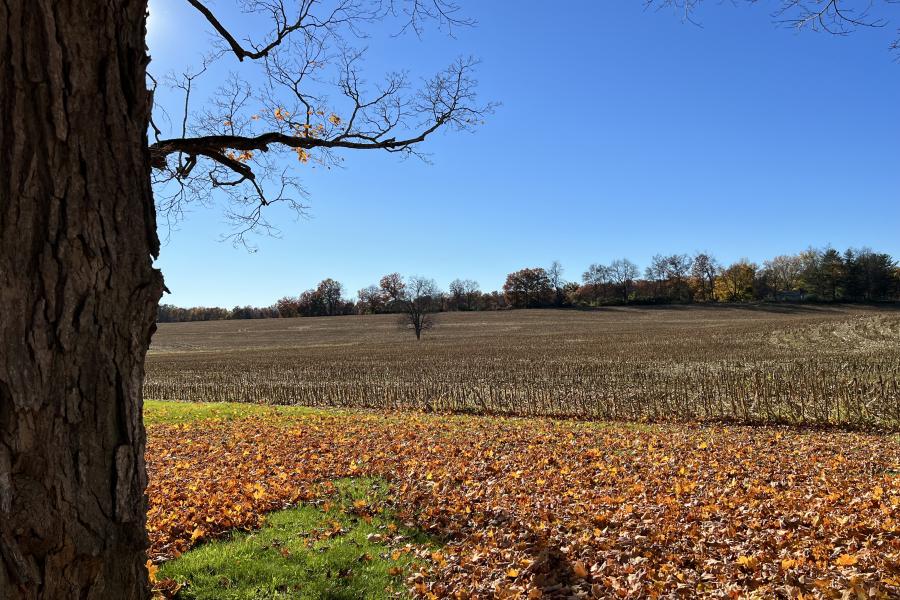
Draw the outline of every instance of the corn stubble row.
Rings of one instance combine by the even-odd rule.
[[[285,320],[280,324],[178,324],[162,331],[148,362],[145,396],[149,398],[196,401],[231,401],[269,404],[394,409],[642,421],[685,420],[726,420],[740,422],[823,424],[900,428],[900,313],[855,309],[774,314],[706,309],[582,313],[561,311],[515,311],[521,313],[444,315],[431,336],[420,344],[390,326],[386,316]],[[288,322],[316,322],[291,329]]]

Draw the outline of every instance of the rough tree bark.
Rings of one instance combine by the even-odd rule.
[[[0,0],[0,598],[144,598],[148,596],[146,567],[144,432],[141,418],[143,366],[163,281],[151,263],[158,250],[146,134],[151,103],[145,82],[145,0],[78,1],[74,0]]]

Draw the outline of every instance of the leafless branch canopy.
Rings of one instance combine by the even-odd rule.
[[[231,201],[228,217],[236,224],[235,241],[244,242],[244,234],[255,229],[273,230],[263,217],[262,208],[278,201],[303,214],[305,194],[292,170],[284,167],[286,155],[304,165],[329,167],[339,164],[338,150],[379,150],[424,157],[416,146],[440,129],[467,130],[479,125],[495,105],[477,102],[474,58],[460,58],[414,88],[406,72],[387,73],[379,83],[368,83],[361,72],[365,52],[349,44],[364,38],[365,25],[390,19],[399,19],[398,34],[410,29],[419,36],[429,21],[450,32],[473,22],[459,16],[459,7],[447,0],[238,0],[241,10],[256,17],[264,15],[271,26],[268,35],[255,40],[233,33],[203,0],[187,0],[211,26],[216,38],[211,52],[196,70],[166,77],[163,83],[183,96],[180,121],[169,120],[168,137],[155,116],[150,128],[154,139],[150,149],[162,214],[177,217],[188,200],[210,203],[214,190],[227,195]],[[210,69],[211,64],[235,56],[241,68],[256,70],[253,80],[264,84],[251,85],[242,73],[231,73],[199,111],[192,106],[195,82]]]
[[[860,27],[884,27],[888,25],[887,19],[873,14],[873,9],[877,3],[876,0],[779,0],[774,16],[777,22],[799,29],[810,29],[837,35],[845,35]],[[704,0],[645,0],[645,5],[649,7],[674,9],[688,21],[695,22],[694,14]],[[883,0],[882,5],[896,4],[896,0]],[[758,3],[760,0],[746,0],[751,3]],[[892,47],[897,47],[899,40]]]

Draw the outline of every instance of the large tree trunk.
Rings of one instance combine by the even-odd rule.
[[[148,597],[146,567],[144,433],[141,419],[143,366],[163,281],[151,262],[158,250],[146,135],[150,105],[145,83],[145,0],[0,0],[0,598],[124,599]]]

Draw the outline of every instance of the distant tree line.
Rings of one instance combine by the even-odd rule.
[[[725,266],[709,253],[656,255],[642,272],[636,264],[626,258],[614,260],[608,264],[593,263],[583,272],[579,281],[566,281],[562,265],[556,260],[548,267],[524,268],[509,274],[501,291],[483,292],[476,281],[456,278],[444,292],[432,280],[416,276],[405,279],[398,273],[386,274],[379,282],[359,290],[355,301],[346,297],[341,282],[328,278],[296,297],[283,297],[270,307],[237,306],[232,309],[212,307],[181,308],[170,305],[160,305],[158,321],[163,322],[395,313],[404,315],[404,323],[418,335],[432,324],[429,316],[435,312],[497,310],[516,308],[580,307],[634,304],[776,302],[886,302],[900,300],[900,268],[890,255],[866,249],[849,249],[842,253],[830,247],[822,249],[812,248],[794,255],[781,255],[758,264],[742,259]]]
[[[183,308],[168,304],[161,304],[158,309],[158,322],[174,322],[207,321],[231,319],[244,319],[277,318],[282,316],[275,306],[265,307],[239,306],[229,309],[218,307],[197,307]]]
[[[343,285],[330,277],[319,283],[316,288],[305,291],[295,298],[291,297],[284,297],[278,300],[274,307],[280,317],[298,317],[331,316],[351,314],[357,312],[355,303],[344,298]]]

